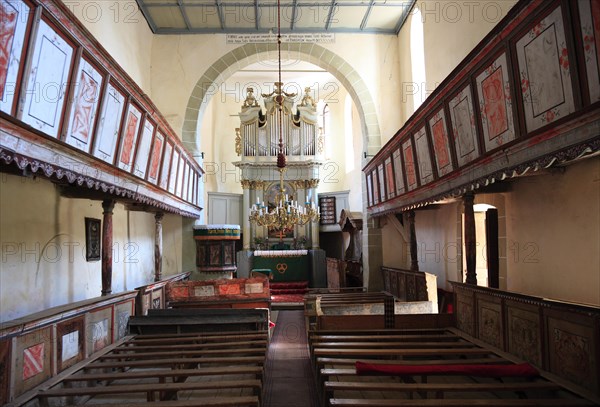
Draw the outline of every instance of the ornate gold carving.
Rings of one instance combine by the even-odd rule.
[[[289,182],[295,189],[304,189],[306,181],[302,180],[294,180]]]
[[[286,271],[288,267],[289,266],[285,263],[277,263],[276,268],[276,269],[280,274],[284,274]]]
[[[253,93],[254,91],[253,87],[248,87],[247,89],[247,93],[246,98],[242,106],[242,108],[255,107],[259,106],[257,101]]]
[[[236,128],[235,130],[236,134],[235,141],[235,151],[238,156],[242,155],[241,154],[242,147],[241,144],[241,137],[240,128]]]
[[[260,180],[249,180],[245,179],[240,181],[243,189],[245,189],[262,190],[265,184],[265,182]]]
[[[301,101],[300,106],[308,106],[313,108],[315,110],[317,105],[313,98],[310,94],[311,92],[311,88],[309,87],[305,87],[305,93]]]
[[[311,179],[306,181],[306,188],[317,188],[319,183],[319,179]]]
[[[320,134],[317,139],[317,151],[320,155],[321,154],[324,152],[324,136],[321,134]],[[322,129],[321,127],[320,129]]]
[[[274,85],[274,91],[268,94],[261,94],[262,97],[266,98],[271,97],[275,95],[284,95],[287,97],[295,97],[297,93],[288,93],[282,90],[283,82],[275,82]],[[275,100],[276,103],[281,105],[282,104],[279,100]]]

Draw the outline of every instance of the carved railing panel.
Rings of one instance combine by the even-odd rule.
[[[595,0],[564,1],[521,0],[436,89],[404,125],[363,169],[366,178],[368,214],[377,216],[387,213],[408,210],[445,198],[456,197],[494,182],[577,158],[600,150],[600,140],[597,129],[600,124],[600,88],[597,40],[600,29],[592,23],[600,18],[600,7]]]
[[[541,368],[595,393],[600,395],[600,307],[587,306],[550,300],[460,283],[452,283],[454,290],[456,309],[456,324],[458,329],[494,347],[512,354]]]

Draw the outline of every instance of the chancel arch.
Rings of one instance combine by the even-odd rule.
[[[381,134],[374,102],[366,83],[348,62],[333,52],[317,44],[307,43],[281,43],[282,59],[303,61],[311,63],[331,73],[345,88],[351,97],[357,109],[363,140],[364,162],[381,149]],[[200,78],[193,89],[187,104],[182,134],[183,142],[194,155],[198,155],[201,135],[200,130],[204,114],[212,97],[226,80],[236,72],[256,62],[263,60],[276,60],[278,56],[277,43],[263,44],[250,43],[237,48],[226,54],[209,67]],[[381,265],[381,251],[377,249],[381,239],[381,231],[371,222],[367,222],[363,237],[363,272],[365,285],[370,285],[369,269],[377,270]],[[366,185],[362,181],[363,201],[363,212],[366,212]]]

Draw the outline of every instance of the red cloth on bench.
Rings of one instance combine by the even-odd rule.
[[[438,365],[413,365],[368,363],[356,361],[356,370],[357,374],[362,375],[373,373],[380,373],[399,376],[404,375],[450,374],[489,377],[532,377],[539,376],[539,371],[527,363],[507,365],[479,364],[460,364]]]

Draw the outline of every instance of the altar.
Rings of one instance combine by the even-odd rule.
[[[252,250],[246,251],[242,250],[237,253],[237,261],[238,265],[237,276],[243,278],[248,278],[257,273],[261,273],[267,275],[272,283],[279,282],[292,282],[307,281],[310,288],[323,288],[327,287],[326,265],[326,255],[324,250],[320,249],[313,249],[309,250]]]
[[[308,250],[257,250],[253,252],[252,263],[252,271],[267,274],[271,282],[283,282],[306,281],[310,282],[311,278],[310,273],[310,265],[309,261]]]

